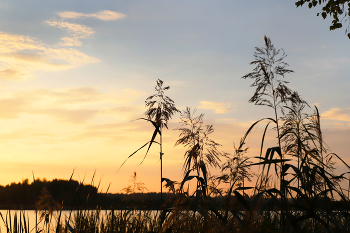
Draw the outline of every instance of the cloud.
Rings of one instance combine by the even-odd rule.
[[[0,32],[0,78],[7,80],[21,80],[35,77],[33,72],[42,70],[49,71],[55,71],[71,69],[82,65],[99,62],[99,60],[89,56],[74,49],[58,48],[53,48],[40,42],[35,38],[27,37],[27,36],[11,34]],[[76,30],[83,34],[83,30]]]
[[[83,131],[78,133],[74,135],[73,135],[68,139],[71,141],[78,141],[93,138],[107,138],[111,140],[119,139],[120,140],[124,140],[127,138],[129,138],[127,132],[130,127],[130,123],[128,124],[112,123],[114,124],[103,124],[86,126],[85,128],[80,131]]]
[[[350,108],[341,109],[335,108],[334,108],[320,115],[325,119],[335,120],[342,121],[349,121],[350,123]]]
[[[22,129],[10,131],[11,132],[0,133],[0,139],[3,143],[4,141],[21,140],[29,140],[27,139],[34,140],[45,140],[47,144],[50,139],[55,138],[56,135],[42,131],[35,129],[25,128],[27,129]]]
[[[20,71],[13,69],[3,69],[5,70],[0,70],[0,77],[7,80],[17,80],[21,79],[22,76],[25,76],[25,74],[20,72]]]
[[[237,122],[237,119],[223,118],[225,119],[217,119],[215,120],[219,123],[222,123],[226,125],[228,124],[229,125],[233,125],[239,127],[248,128],[255,122],[253,121],[241,122]]]
[[[66,122],[77,124],[83,123],[88,120],[94,117],[100,111],[96,109],[76,109],[72,110],[68,109],[43,109],[45,110],[41,110],[33,111],[33,113],[35,113],[44,114],[52,116]]]
[[[123,106],[119,107],[116,107],[107,109],[103,112],[106,114],[122,114],[120,113],[127,114],[132,114],[136,112],[140,112],[140,110],[144,110],[144,107],[140,108],[140,106]]]
[[[72,23],[61,21],[45,21],[44,22],[53,27],[57,27],[62,29],[66,29],[71,36],[72,37],[64,37],[60,39],[64,42],[62,42],[58,45],[63,46],[81,46],[82,44],[80,40],[91,36],[95,33],[93,29],[87,26],[79,24]]]
[[[78,37],[84,38],[93,35],[94,33],[93,29],[84,25],[60,21],[44,21],[44,22],[53,27],[56,27],[66,29],[72,34],[75,36],[80,36]]]
[[[50,48],[45,50],[45,54],[50,60],[51,64],[53,64],[57,66],[63,66],[62,69],[69,69],[86,64],[99,62],[99,60],[95,58],[90,57],[74,49],[52,49]],[[54,62],[57,61],[59,62]]]
[[[63,105],[82,104],[86,104],[99,102],[104,101],[107,97],[103,92],[99,92],[99,89],[91,87],[78,87],[80,88],[58,89],[45,89],[37,90],[33,91],[33,95],[38,95],[42,97],[41,104],[49,105]]]
[[[73,105],[80,104],[78,105],[87,104],[99,104],[97,103],[106,104],[112,104],[113,106],[109,110],[116,108],[115,105],[119,105],[126,106],[133,101],[138,98],[146,94],[137,90],[125,89],[120,90],[118,89],[113,89],[106,91],[99,88],[93,87],[79,87],[77,88],[55,89],[44,89],[36,90],[31,92],[32,95],[37,95],[42,96],[43,101],[47,104],[49,100],[51,105]]]
[[[8,98],[0,99],[0,118],[5,119],[10,119],[17,118],[21,112],[25,111],[25,109],[30,103],[30,98],[26,98],[23,96],[19,96],[12,98]]]
[[[77,124],[85,122],[92,119],[111,119],[115,121],[119,119],[127,120],[131,118],[136,114],[142,112],[141,108],[135,105],[130,106],[130,103],[138,99],[142,92],[134,90],[111,90],[105,91],[101,89],[92,87],[77,87],[79,88],[59,89],[43,89],[10,93],[0,93],[0,119],[12,119],[19,118],[20,114],[40,115],[53,117],[61,121]]]
[[[229,105],[226,103],[213,102],[207,101],[200,101],[201,106],[197,106],[199,107],[197,108],[204,109],[214,110],[216,114],[222,114],[228,112],[229,108]]]
[[[105,138],[114,143],[118,142],[118,143],[135,140],[141,139],[143,141],[145,137],[148,138],[153,131],[154,127],[146,122],[134,120],[135,121],[128,121],[119,123],[99,124],[94,124],[84,125],[84,127],[80,129],[80,131],[73,135],[68,138],[69,141],[77,141],[94,138]],[[169,136],[170,131],[167,135]]]
[[[46,48],[40,44],[35,38],[31,38],[27,36],[8,34],[0,31],[0,52],[4,54],[12,53],[23,50],[43,50]]]
[[[68,19],[87,18],[94,18],[106,21],[117,20],[126,17],[126,15],[121,13],[107,10],[103,10],[105,11],[99,11],[101,12],[87,14],[70,11],[66,11],[57,13],[61,18]]]
[[[80,38],[72,37],[74,38],[70,37],[64,37],[60,39],[64,42],[59,43],[60,46],[65,46],[69,47],[78,46],[76,47],[82,46],[82,42],[78,39]]]

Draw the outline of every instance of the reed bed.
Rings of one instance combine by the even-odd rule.
[[[282,216],[280,211],[265,211],[261,213],[258,211],[249,212],[245,211],[230,211],[228,215],[224,218],[220,218],[215,211],[192,211],[166,210],[160,211],[130,210],[116,211],[108,210],[103,214],[98,210],[87,210],[75,213],[71,221],[63,223],[53,222],[48,227],[44,224],[39,224],[34,229],[29,229],[29,221],[24,218],[25,212],[19,212],[11,217],[4,218],[5,231],[8,233],[28,233],[37,231],[43,233],[48,232],[65,233],[69,232],[74,233],[103,233],[120,232],[124,233],[135,232],[208,232],[326,232],[349,232],[349,213],[339,212],[319,212],[312,216],[307,217],[303,211],[295,211],[283,216],[284,225],[281,225]],[[296,221],[299,218],[303,218],[303,220]]]
[[[289,88],[284,80],[286,75],[294,71],[287,69],[288,64],[284,60],[286,56],[282,49],[276,50],[270,39],[264,36],[265,47],[257,48],[252,63],[254,70],[241,78],[254,80],[252,86],[257,88],[249,102],[270,107],[272,111],[272,116],[258,120],[250,126],[235,148],[235,153],[231,155],[220,150],[220,144],[211,139],[211,135],[214,131],[213,125],[204,125],[203,114],[197,114],[189,108],[181,112],[181,127],[176,129],[180,134],[174,146],[182,146],[186,148],[183,170],[183,180],[177,182],[161,176],[161,187],[165,186],[172,193],[171,208],[165,207],[171,205],[161,198],[159,209],[154,211],[132,209],[103,211],[98,208],[94,210],[78,210],[66,216],[62,216],[62,206],[50,201],[49,193],[42,192],[41,198],[51,205],[43,205],[37,211],[44,213],[36,222],[34,229],[29,229],[29,221],[24,211],[19,211],[12,215],[10,209],[5,216],[0,215],[6,233],[87,233],[172,232],[176,233],[197,232],[272,232],[281,233],[304,232],[335,233],[350,232],[350,209],[349,190],[342,185],[350,180],[345,176],[350,173],[350,168],[338,154],[330,152],[323,140],[319,112],[315,105],[313,114],[304,111],[311,108],[297,93]],[[163,94],[170,87],[163,87],[163,81],[157,79],[156,94],[146,99],[146,118],[141,118],[155,127],[151,139],[127,158],[147,147],[146,156],[151,146],[156,144],[160,145],[160,157],[162,162],[162,136],[170,118],[179,111],[172,100]],[[257,126],[265,123],[261,139],[260,152],[254,157],[247,158],[246,139]],[[276,136],[276,146],[266,148],[265,136],[272,131]],[[337,174],[334,168],[335,161],[342,163],[349,169],[349,173]],[[210,174],[210,168],[221,169],[221,174],[216,176]],[[252,167],[259,167],[259,175],[252,172]],[[137,186],[135,172],[133,181],[135,190]],[[253,184],[251,188],[246,186],[247,181]],[[189,183],[195,187],[189,190]],[[160,142],[155,140],[159,134]]]

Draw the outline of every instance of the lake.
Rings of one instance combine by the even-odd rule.
[[[26,228],[29,229],[27,232],[32,233],[36,233],[36,226],[38,231],[43,230],[43,232],[47,232],[47,227],[50,227],[50,231],[54,233],[56,225],[59,216],[59,212],[54,211],[51,218],[51,223],[49,218],[49,224],[46,224],[45,217],[40,218],[40,211],[37,215],[35,210],[0,210],[2,217],[0,220],[0,228],[1,232],[7,232],[7,225],[13,229],[15,219],[15,215],[17,219],[17,226],[23,228],[17,232],[25,232],[24,225],[24,221],[26,224]],[[61,214],[61,223],[66,223],[69,219],[69,223],[74,227],[73,221],[78,211],[76,210],[71,211],[69,210],[63,210]],[[155,216],[160,212],[156,210],[147,211],[138,210],[130,211],[138,213],[141,211],[142,216],[145,212],[149,216]],[[99,220],[105,220],[108,213],[110,213],[110,210],[99,210]],[[122,213],[131,212],[122,210],[114,210],[115,215]],[[83,210],[83,213],[92,213],[96,214],[97,210]],[[12,229],[10,232],[14,232]]]
[[[26,226],[30,233],[35,233],[36,223],[37,222],[38,230],[42,229],[46,229],[47,225],[45,223],[45,217],[40,218],[40,211],[37,215],[35,211],[36,210],[0,210],[2,217],[0,221],[0,228],[1,232],[7,232],[6,225],[9,226],[11,222],[11,229],[14,225],[15,215],[17,218],[17,225],[24,227],[24,221],[26,224]],[[68,221],[70,215],[70,224],[75,217],[73,216],[78,212],[75,210],[71,211],[69,210],[63,210],[61,216],[61,223]],[[51,222],[51,228],[55,228],[59,216],[59,212],[54,211],[52,215]],[[106,216],[106,211],[100,211],[100,217],[103,218]]]

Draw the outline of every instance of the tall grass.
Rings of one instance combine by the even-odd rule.
[[[145,159],[153,143],[159,144],[160,148],[159,155],[160,153],[160,188],[161,192],[160,205],[161,210],[163,206],[163,200],[162,202],[163,194],[163,154],[163,137],[162,132],[164,128],[168,129],[168,122],[172,117],[175,113],[180,112],[176,107],[174,102],[172,99],[165,95],[165,91],[169,90],[170,88],[169,86],[163,87],[163,80],[157,79],[155,88],[156,94],[149,96],[145,101],[145,105],[147,109],[145,113],[146,118],[138,118],[150,122],[154,127],[154,131],[151,140],[142,146],[130,155],[128,157],[122,164],[119,169],[123,166],[127,159],[129,158],[139,151],[139,150],[148,145],[148,148],[143,160]],[[159,143],[155,140],[158,134],[159,136]]]
[[[257,105],[264,105],[272,108],[272,117],[266,117],[253,123],[244,134],[232,155],[219,150],[220,144],[209,138],[214,131],[213,125],[204,125],[203,114],[196,116],[188,107],[181,115],[181,127],[177,128],[181,135],[174,145],[186,147],[183,171],[184,175],[182,181],[177,182],[161,176],[161,180],[173,195],[172,206],[169,210],[162,207],[156,211],[146,211],[132,209],[103,211],[98,208],[94,210],[79,209],[67,217],[62,216],[63,202],[60,208],[53,208],[55,202],[50,202],[50,194],[43,192],[37,210],[42,210],[46,221],[36,222],[35,232],[77,233],[148,232],[288,232],[318,232],[322,233],[337,232],[350,232],[350,199],[345,193],[350,191],[341,186],[347,173],[337,175],[333,164],[338,161],[350,168],[337,154],[329,152],[323,139],[319,113],[316,106],[313,113],[304,113],[310,107],[298,94],[287,87],[285,75],[294,72],[286,68],[288,64],[284,62],[286,56],[282,49],[276,50],[270,39],[265,36],[263,48],[256,48],[255,59],[251,64],[255,66],[252,72],[242,77],[254,79],[252,86],[257,88],[249,101]],[[157,135],[162,135],[162,127],[167,127],[168,121],[177,110],[172,100],[162,94],[169,87],[162,87],[163,82],[158,79],[156,89],[157,93],[146,100],[147,111],[145,120],[152,123],[155,128],[152,139],[130,156],[148,145],[148,150],[153,142],[162,145],[161,137],[159,142],[154,141]],[[5,216],[0,216],[7,233],[30,233],[29,223],[24,211],[20,211],[12,215],[10,209]],[[254,157],[246,157],[247,148],[246,140],[256,126],[266,122],[261,139],[260,152]],[[276,135],[276,145],[265,149],[265,140],[270,128]],[[221,168],[221,175],[211,176],[210,167]],[[127,189],[133,192],[138,188],[135,173],[132,181],[134,186]],[[196,184],[192,191],[186,186],[192,179]],[[259,166],[259,174],[254,174],[251,169]],[[245,181],[256,182],[248,188]],[[53,215],[58,217],[55,221],[51,221]],[[162,159],[162,147],[160,147],[160,158]]]

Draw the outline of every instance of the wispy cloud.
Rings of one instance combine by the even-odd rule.
[[[125,122],[119,123],[99,124],[95,124],[85,125],[81,128],[80,132],[76,132],[73,136],[72,134],[68,139],[70,141],[77,141],[89,139],[94,138],[104,138],[110,141],[115,143],[117,141],[122,142],[134,140],[138,138],[144,138],[145,136],[148,138],[150,130],[152,130],[151,125],[143,121],[127,121]],[[168,136],[169,138],[169,134],[173,134],[172,137],[177,134],[173,132],[169,132]]]
[[[64,37],[60,39],[64,41],[58,45],[62,46],[80,46],[83,44],[80,40],[91,36],[95,33],[93,29],[87,26],[79,24],[72,23],[61,21],[45,21],[43,22],[53,27],[56,27],[67,30],[71,37]]]
[[[10,69],[2,69],[4,70],[0,70],[0,77],[7,80],[14,80],[21,79],[21,77],[26,76],[26,74],[21,72],[20,70]]]
[[[224,118],[222,119],[216,119],[217,122],[220,123],[226,124],[233,125],[240,127],[248,128],[255,122],[253,121],[241,122],[237,122],[237,120],[235,119],[228,118]]]
[[[40,106],[51,105],[58,105],[89,104],[104,101],[106,98],[106,94],[102,92],[97,88],[89,87],[78,87],[80,88],[58,89],[41,89],[29,92],[27,92],[28,96],[30,94],[35,95],[41,97]]]
[[[349,121],[350,123],[350,108],[341,109],[335,108],[334,108],[320,115],[325,119],[335,120],[342,121]]]
[[[83,38],[93,35],[94,33],[93,29],[84,25],[60,21],[43,21],[46,23],[51,26],[66,29],[72,34],[75,36],[77,36]]]
[[[110,140],[124,140],[129,137],[127,132],[131,129],[129,128],[136,127],[130,123],[124,124],[112,123],[114,124],[102,124],[92,125],[84,127],[81,131],[74,135],[73,135],[68,139],[71,141],[77,141],[89,139],[94,138],[106,138]]]
[[[98,109],[76,109],[70,110],[72,109],[66,109],[55,108],[51,109],[45,109],[41,110],[33,111],[33,113],[41,114],[45,114],[60,119],[58,120],[64,121],[69,123],[78,124],[83,123],[90,119],[91,119],[97,115],[99,111]]]
[[[115,107],[107,109],[104,112],[104,114],[113,114],[128,113],[132,113],[137,112],[144,111],[144,107],[140,108],[140,106],[122,106],[120,107]]]
[[[229,108],[229,104],[225,103],[216,102],[204,101],[200,101],[201,106],[198,106],[198,108],[203,109],[207,109],[215,111],[216,114],[222,114],[228,112]]]
[[[11,34],[0,32],[0,62],[1,66],[0,71],[0,78],[8,80],[21,80],[30,78],[34,78],[33,71],[45,70],[48,71],[57,71],[71,69],[86,64],[99,62],[99,60],[89,56],[74,49],[54,48],[39,41],[35,38],[32,38],[27,36]]]
[[[56,27],[67,30],[70,36],[61,38],[62,42],[58,46],[80,46],[83,44],[80,40],[91,36],[95,33],[93,29],[87,26],[81,24],[71,23],[64,21],[58,21],[54,20],[52,21],[48,20],[43,22],[53,27]],[[57,13],[63,20],[69,19],[88,18],[94,18],[106,21],[117,20],[126,17],[124,14],[117,12],[105,10],[96,13],[92,13],[88,14],[70,11],[66,11]]]
[[[36,42],[36,38],[32,38],[27,36],[11,34],[3,33],[5,32],[0,32],[0,52],[5,54],[10,53],[16,52],[22,50],[43,50],[46,48],[45,47],[41,45],[37,40]]]
[[[33,98],[26,98],[26,96],[21,95],[10,98],[6,98],[0,99],[0,118],[7,119],[11,119],[16,118],[18,117],[20,113],[24,112],[27,106],[29,105]]]
[[[70,11],[66,11],[57,13],[61,18],[68,19],[87,18],[94,18],[106,21],[109,21],[121,19],[125,17],[126,17],[126,15],[121,13],[107,10],[103,10],[105,11],[99,11],[101,12],[87,14],[76,12]]]
[[[42,89],[30,91],[24,91],[0,95],[0,118],[5,119],[13,119],[18,118],[21,114],[40,115],[53,117],[61,121],[67,122],[75,124],[79,124],[100,116],[104,117],[111,116],[115,120],[120,117],[127,118],[141,111],[137,106],[130,107],[129,104],[144,94],[136,90],[114,90],[104,91],[100,89],[92,87],[78,87],[80,88],[58,89]]]
[[[82,44],[82,43],[79,39],[81,38],[73,37],[64,37],[60,39],[64,42],[59,43],[60,46],[68,46],[66,47],[81,46]]]
[[[19,129],[13,130],[9,132],[4,132],[0,133],[0,140],[3,142],[17,140],[26,140],[31,139],[31,141],[41,141],[45,140],[45,143],[49,143],[54,141],[55,135],[51,133],[48,133],[38,129],[26,128],[24,129]]]
[[[68,35],[62,38],[58,46],[53,47],[43,43],[36,38],[26,36],[7,33],[0,31],[0,78],[7,80],[20,80],[32,78],[35,78],[33,72],[42,70],[49,71],[55,71],[71,69],[82,65],[99,62],[99,60],[74,49],[61,48],[60,46],[69,47],[82,45],[81,39],[91,37],[96,32],[91,28],[84,25],[62,21],[52,20],[48,20],[43,22],[52,27],[56,27],[67,31]],[[91,17],[103,20],[114,20],[126,17],[123,14],[111,11],[103,11],[92,14],[86,14],[68,11],[58,13],[62,18],[67,19],[72,18]]]

